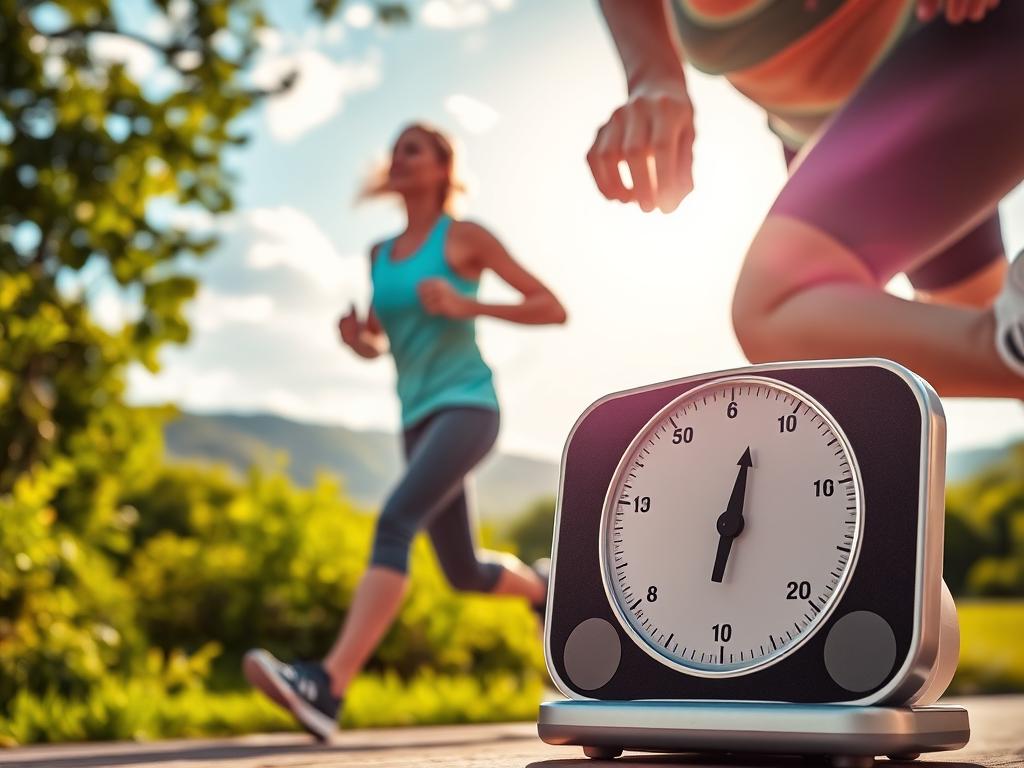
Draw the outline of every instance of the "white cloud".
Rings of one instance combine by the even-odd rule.
[[[259,208],[242,212],[234,226],[244,228],[254,238],[245,255],[245,267],[259,271],[282,267],[299,273],[322,293],[333,295],[342,290],[347,293],[357,285],[360,291],[366,288],[368,269],[365,258],[340,255],[325,234],[306,213],[287,205],[273,208]]]
[[[514,0],[445,0],[427,0],[422,6],[420,12],[421,21],[425,26],[447,29],[451,29],[483,25],[490,18],[492,11],[503,12],[510,10],[514,4]]]
[[[316,127],[326,122],[342,108],[345,97],[351,93],[376,87],[380,80],[380,52],[372,51],[365,59],[336,62],[316,50],[305,50],[292,54],[268,56],[255,67],[252,74],[253,82],[260,88],[275,88],[285,76],[293,72],[298,74],[297,80],[289,90],[266,101],[265,110],[268,128],[272,136],[280,141],[291,142]]]
[[[345,31],[344,25],[340,21],[334,20],[326,25],[323,29],[322,36],[324,42],[330,45],[334,45],[342,41],[344,37]]]
[[[210,235],[217,225],[215,216],[207,209],[197,204],[191,204],[184,206],[176,206],[169,211],[168,222],[172,227],[184,230],[197,235]]]
[[[157,43],[165,45],[173,38],[174,28],[171,22],[163,14],[155,13],[149,16],[143,26],[142,32],[150,39]]]
[[[163,229],[172,228],[182,230],[196,236],[208,236],[229,226],[230,216],[216,216],[198,203],[180,204],[170,196],[159,196],[148,200],[146,207],[146,218],[151,225]],[[164,164],[163,160],[155,156],[148,159],[147,163]]]
[[[146,44],[120,35],[104,33],[95,33],[89,37],[89,50],[92,56],[103,62],[124,64],[129,77],[137,83],[141,83],[154,73],[160,64],[156,52]]]
[[[397,407],[393,391],[393,369],[387,358],[370,363],[345,350],[338,337],[337,322],[351,300],[358,300],[363,312],[370,289],[366,256],[341,256],[318,225],[305,212],[283,206],[245,210],[226,217],[220,229],[223,239],[216,252],[197,266],[202,289],[187,309],[193,333],[186,347],[166,347],[161,353],[162,370],[155,375],[138,368],[130,371],[129,384],[132,402],[145,403],[173,401],[190,410],[267,410],[310,421],[376,427],[397,425]]]
[[[482,24],[488,19],[489,9],[485,3],[472,0],[428,0],[422,7],[420,13],[422,23],[426,26],[449,29],[471,26],[476,26]]]
[[[357,29],[367,28],[374,21],[375,15],[374,11],[367,3],[356,3],[346,4],[344,12],[344,21],[350,26]]]
[[[138,84],[148,99],[157,100],[181,89],[183,85],[183,78],[177,70],[167,65],[151,47],[139,41],[124,36],[106,33],[97,33],[89,36],[89,54],[97,61],[108,64],[118,63],[124,65],[128,77]],[[186,55],[186,64],[190,63]]]
[[[128,323],[137,321],[142,316],[142,306],[138,299],[132,297],[131,292],[121,288],[111,281],[102,281],[90,294],[87,290],[89,306],[94,320],[101,327],[112,333],[120,330]]]
[[[282,47],[283,41],[281,33],[276,29],[272,27],[262,27],[255,32],[256,39],[263,53],[268,54],[273,54],[279,52]]]
[[[487,104],[467,95],[455,93],[447,97],[444,104],[446,111],[454,117],[463,129],[470,133],[481,134],[491,130],[500,118],[498,112]]]
[[[168,365],[157,375],[152,374],[140,365],[133,365],[128,370],[128,386],[132,402],[143,404],[173,402],[194,410],[223,409],[225,404],[238,398],[238,393],[244,389],[244,383],[228,368],[197,368],[186,364]]]
[[[200,331],[216,330],[229,323],[240,323],[259,324],[270,319],[274,311],[274,303],[272,298],[265,294],[255,294],[243,296],[234,296],[220,293],[204,286],[188,309],[194,328]]]

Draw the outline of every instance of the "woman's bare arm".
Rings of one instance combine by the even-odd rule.
[[[682,66],[682,56],[671,34],[663,0],[601,0],[600,5],[624,67],[628,91],[627,102],[614,111],[609,119],[598,131],[587,159],[599,190],[606,198],[626,203],[635,202],[645,211],[673,211],[692,189],[692,146],[694,138],[693,108],[689,98]],[[623,161],[628,165],[632,188],[625,187],[618,168]]]
[[[419,288],[421,300],[429,313],[455,317],[489,316],[520,324],[561,324],[567,321],[567,312],[552,291],[514,259],[501,242],[482,226],[469,222],[459,222],[453,232],[461,241],[460,246],[470,253],[475,271],[491,270],[522,295],[522,301],[512,304],[495,304],[478,301],[459,294],[447,281],[437,278],[423,281]]]
[[[601,0],[600,7],[610,31],[624,68],[629,94],[638,88],[657,80],[677,82],[683,79],[682,56],[676,45],[669,28],[664,0]]]

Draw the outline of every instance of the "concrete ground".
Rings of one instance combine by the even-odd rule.
[[[30,768],[190,768],[207,765],[213,768],[275,768],[279,767],[328,768],[407,768],[427,766],[450,766],[454,768],[566,768],[571,765],[592,768],[614,764],[584,759],[579,747],[556,747],[543,744],[537,737],[534,723],[344,731],[330,745],[318,744],[299,734],[256,735],[229,739],[180,740],[143,743],[104,743],[29,747],[0,751],[0,765]],[[922,759],[944,762],[957,768],[1024,768],[1024,696],[999,696],[949,700],[970,709],[972,740],[962,751],[933,754]],[[622,766],[667,766],[671,765],[755,768],[778,765],[787,768],[806,768],[824,763],[787,758],[734,758],[687,756],[647,756],[629,753],[613,763]]]

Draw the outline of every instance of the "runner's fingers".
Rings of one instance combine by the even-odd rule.
[[[586,157],[598,189],[606,199],[628,202],[633,199],[630,192],[623,183],[619,173],[618,164],[622,157],[623,122],[618,111],[598,132],[593,145]]]
[[[349,311],[340,317],[338,324],[340,329],[343,329],[351,325],[355,319],[355,307],[350,305]]]
[[[591,162],[592,170],[600,191],[608,199],[625,203],[633,200],[632,192],[625,186],[619,173],[618,166],[621,156],[621,138],[610,137],[603,142],[595,157]]]
[[[991,0],[973,0],[968,11],[968,17],[972,22],[981,22],[992,8]]]
[[[634,198],[645,212],[653,211],[655,205],[654,191],[649,164],[651,145],[651,122],[647,113],[640,110],[632,110],[625,128],[622,147],[624,158],[630,173]]]
[[[947,21],[952,24],[959,24],[966,20],[971,0],[946,0],[945,5],[945,12]]]
[[[657,207],[664,213],[672,212],[679,204],[684,194],[678,157],[682,127],[677,120],[663,117],[655,120],[652,131],[651,147],[654,159]]]
[[[692,173],[693,165],[693,144],[695,136],[692,124],[682,132],[678,140],[677,165],[681,187],[680,191],[681,199],[693,191],[694,185]]]

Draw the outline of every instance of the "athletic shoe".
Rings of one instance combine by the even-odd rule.
[[[289,711],[306,730],[321,740],[328,740],[337,730],[337,719],[342,700],[332,695],[329,676],[318,662],[282,662],[264,649],[254,649],[247,652],[243,661],[243,671],[249,682],[276,703]]]
[[[996,321],[996,348],[1003,362],[1013,371],[1019,375],[1024,376],[1024,250],[1010,264],[1003,288],[994,305]]]

